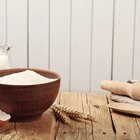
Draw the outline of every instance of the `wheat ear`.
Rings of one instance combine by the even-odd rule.
[[[53,106],[51,108],[55,116],[59,119],[65,124],[70,124],[70,118],[63,112],[57,108]]]
[[[53,105],[55,109],[56,107],[57,109],[62,111],[63,112],[68,116],[73,119],[83,119],[91,121],[95,121],[95,118],[92,116],[88,114],[81,112],[75,110],[65,106],[59,105]]]

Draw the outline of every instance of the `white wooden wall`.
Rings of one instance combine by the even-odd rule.
[[[7,42],[13,45],[13,47],[10,53],[10,59],[11,67],[30,67],[48,69],[60,73],[62,79],[61,86],[61,90],[66,91],[75,91],[92,92],[103,93],[104,91],[100,89],[100,82],[104,79],[108,79],[126,81],[129,79],[140,79],[140,66],[139,62],[140,58],[140,0],[0,0],[0,44]]]

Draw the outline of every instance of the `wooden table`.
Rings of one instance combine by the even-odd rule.
[[[69,106],[70,107],[86,113],[89,113],[95,117],[96,122],[84,121],[80,122],[74,121],[72,120],[70,125],[66,125],[61,123],[61,122],[55,120],[55,118],[51,110],[46,111],[43,115],[41,119],[33,122],[15,123],[8,123],[4,126],[0,128],[0,140],[55,140],[53,139],[60,140],[115,140],[113,139],[121,140],[140,140],[140,117],[126,115],[109,110],[108,105],[107,107],[108,101],[105,94],[91,94],[69,93],[61,93],[63,94],[59,94],[59,96],[56,101],[56,103]]]

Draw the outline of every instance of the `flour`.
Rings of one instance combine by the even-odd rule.
[[[6,113],[1,110],[0,111],[0,123],[2,121],[6,121],[10,119],[12,117],[10,115]]]
[[[25,70],[25,71],[17,73],[15,73],[1,77],[0,78],[0,84],[16,85],[31,85],[40,84],[47,83],[57,80],[55,79],[50,79],[40,75],[40,74],[37,73],[33,71],[29,70]]]

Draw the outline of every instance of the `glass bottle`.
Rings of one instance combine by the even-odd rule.
[[[11,48],[11,44],[10,46],[7,42],[6,44],[0,44],[0,69],[6,69],[10,68],[9,60],[8,53],[8,52]]]

